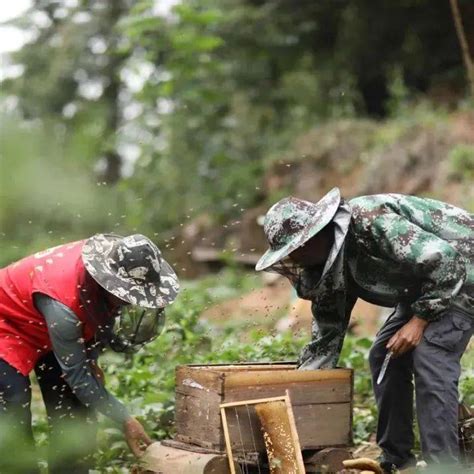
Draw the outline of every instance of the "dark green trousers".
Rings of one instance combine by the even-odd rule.
[[[414,445],[413,420],[414,392],[416,396],[416,410],[421,440],[421,446],[424,460],[430,464],[456,464],[459,458],[458,433],[458,383],[461,371],[460,360],[473,333],[473,316],[454,307],[446,312],[440,319],[429,324],[426,329],[421,343],[412,351],[391,360],[384,378],[379,386],[376,381],[387,351],[385,347],[388,341],[412,316],[408,306],[399,305],[378,333],[369,357],[374,391],[378,409],[377,441],[383,452],[383,459],[400,467],[410,465],[415,460],[412,451]]]
[[[50,474],[87,474],[92,467],[92,457],[96,444],[97,422],[94,414],[77,399],[63,379],[61,370],[53,353],[49,353],[39,361],[35,368],[35,372],[46,408],[49,428],[48,462]],[[0,473],[17,474],[24,473],[33,474],[39,472],[37,466],[38,454],[35,448],[31,424],[31,389],[29,377],[25,377],[0,358]]]

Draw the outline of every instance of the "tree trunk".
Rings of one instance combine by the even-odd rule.
[[[103,154],[105,161],[105,168],[103,172],[102,180],[110,184],[116,183],[121,178],[121,172],[122,158],[118,152],[116,146],[116,136],[120,123],[121,114],[119,101],[119,97],[121,86],[120,73],[122,66],[126,59],[125,55],[118,52],[118,48],[120,36],[116,29],[119,20],[126,11],[126,6],[123,0],[115,0],[107,3],[107,12],[105,16],[104,27],[102,33],[105,38],[108,38],[108,62],[104,68],[103,75],[108,82],[103,93],[103,99],[106,106],[105,143]]]
[[[463,59],[466,69],[472,98],[474,98],[474,66],[473,61],[470,54],[469,47],[463,25],[460,11],[459,7],[458,0],[450,0],[451,7],[456,31],[461,48]]]

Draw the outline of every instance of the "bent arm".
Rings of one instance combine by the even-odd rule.
[[[91,370],[91,361],[88,357],[82,331],[82,323],[71,309],[54,299],[42,294],[36,293],[33,298],[37,308],[44,316],[56,358],[63,372],[66,381],[77,397],[84,405],[89,406],[119,423],[123,424],[130,416],[125,406],[107,391],[103,384],[97,379]]]
[[[313,315],[312,328],[312,341],[304,347],[300,355],[299,362],[299,369],[306,370],[326,369],[335,368],[338,362],[351,314],[356,298],[347,295],[342,292],[329,292],[312,302],[312,311]],[[340,304],[344,304],[344,308],[339,307]]]

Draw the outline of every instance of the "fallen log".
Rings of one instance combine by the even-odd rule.
[[[229,474],[229,466],[227,456],[220,454],[206,454],[178,449],[162,445],[158,442],[149,446],[141,460],[141,462],[144,472],[162,474]],[[235,462],[235,469],[236,473],[241,474],[240,466]]]
[[[342,471],[344,468],[343,461],[350,459],[352,457],[350,451],[344,448],[327,448],[319,451],[308,452],[304,454],[304,460],[306,473],[337,472]]]

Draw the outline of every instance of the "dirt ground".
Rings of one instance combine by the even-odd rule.
[[[276,278],[261,287],[236,298],[230,299],[212,306],[202,314],[202,318],[216,324],[224,324],[230,321],[252,322],[253,326],[280,331],[290,329],[295,333],[310,333],[312,316],[310,301],[298,299],[287,279],[283,278]],[[373,336],[376,332],[382,321],[390,310],[372,305],[361,300],[358,300],[353,310],[351,321],[351,329],[354,334],[360,336]]]

